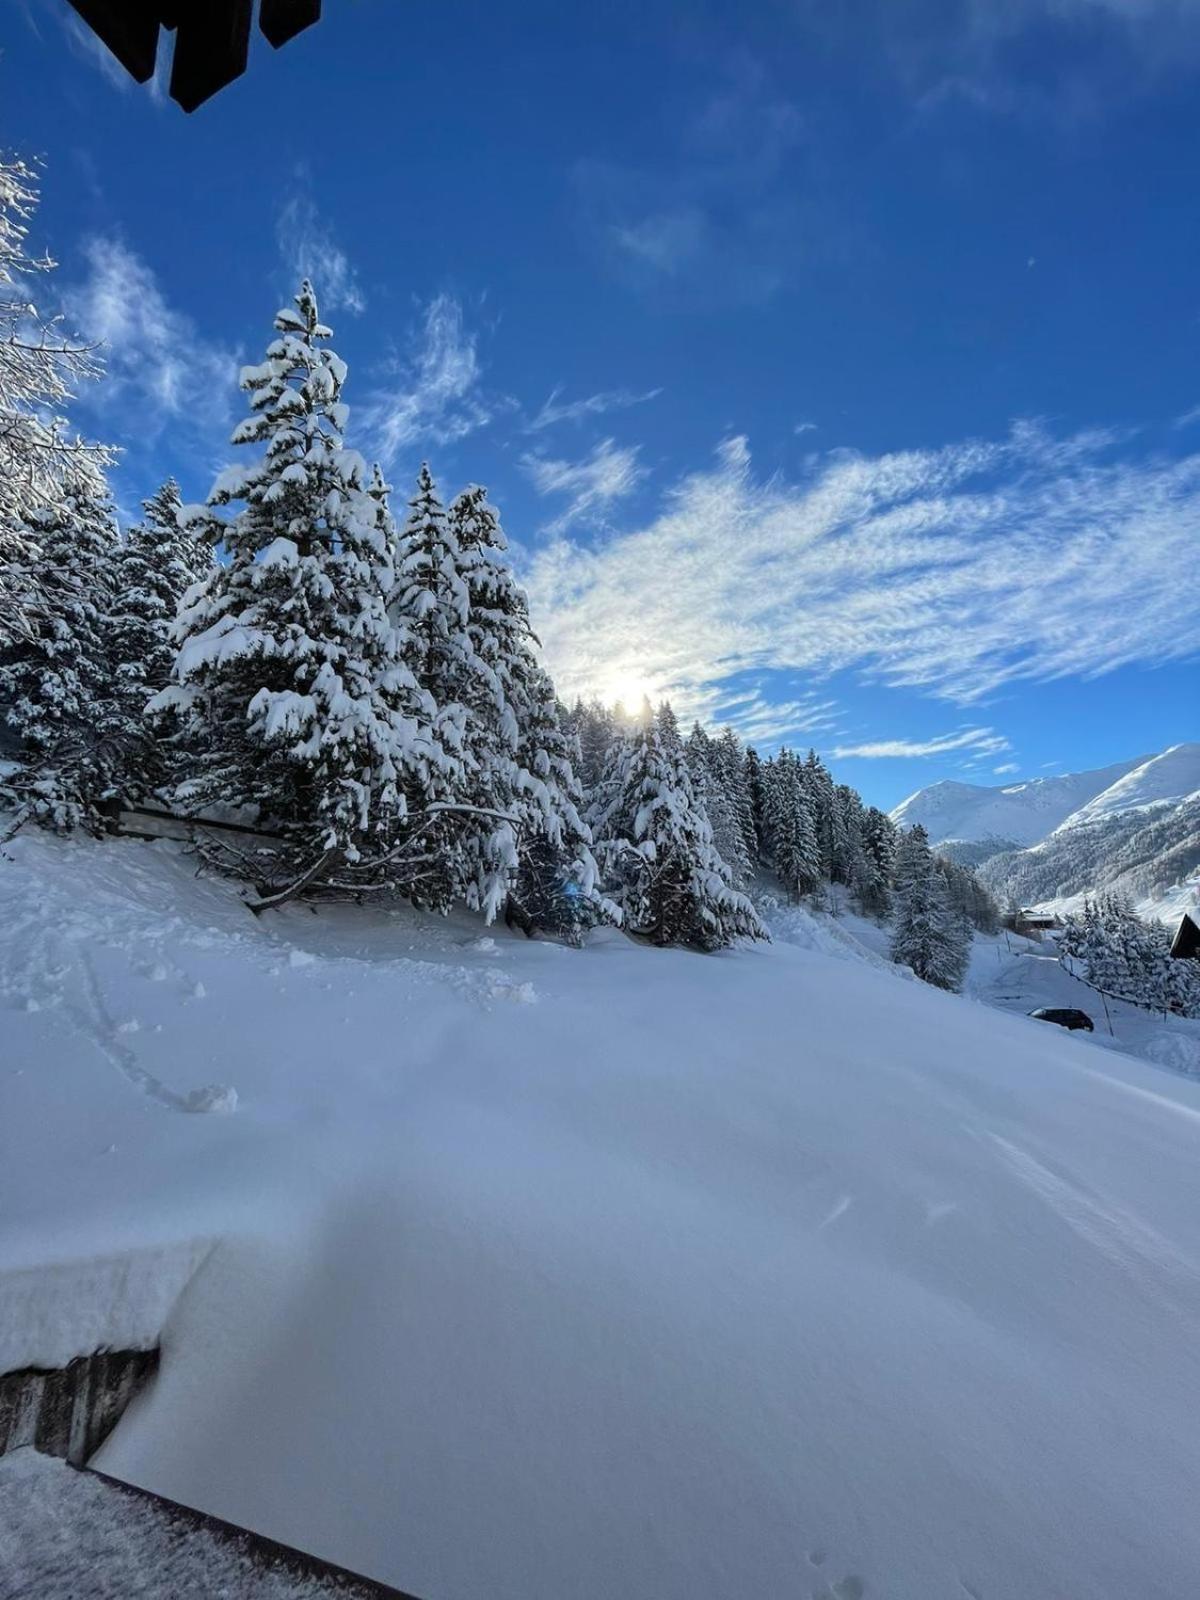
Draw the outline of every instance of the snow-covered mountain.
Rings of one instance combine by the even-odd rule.
[[[1147,758],[1141,757],[1092,771],[1035,779],[1002,786],[986,786],[946,779],[915,792],[893,810],[891,817],[899,826],[923,825],[934,845],[950,840],[974,841],[997,840],[1002,847],[1037,844],[1076,813],[1147,763]]]
[[[920,822],[948,854],[973,866],[1000,900],[1057,909],[1072,909],[1086,894],[1110,887],[1127,894],[1145,914],[1171,920],[1200,902],[1200,743],[1181,743],[1152,756],[1094,771],[994,788],[945,781],[915,793],[891,814],[904,826]]]
[[[1036,845],[1057,831],[1107,820],[1124,813],[1179,802],[1200,791],[1200,743],[1180,743],[1160,753],[1098,769],[1000,786],[985,786],[945,780],[915,792],[892,811],[891,817],[899,826],[923,825],[934,845],[950,841],[982,842],[994,840],[1010,847]]]
[[[1170,803],[1177,804],[1200,792],[1200,743],[1180,743],[1138,764],[1073,813],[1059,826],[1059,830],[1105,820],[1128,812],[1145,810]]]

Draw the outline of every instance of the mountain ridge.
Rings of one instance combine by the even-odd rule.
[[[978,842],[993,838],[1023,847],[1040,842],[1073,815],[1154,757],[1145,755],[1087,771],[1050,776],[1001,785],[982,785],[947,779],[915,791],[889,813],[898,826],[924,825],[934,845],[953,840]]]
[[[1152,755],[1087,772],[1000,786],[971,785],[948,780],[916,792],[890,814],[902,826],[922,823],[934,844],[952,858],[973,867],[999,900],[1059,911],[1074,909],[1085,895],[1107,888],[1127,895],[1143,913],[1171,922],[1200,903],[1200,742],[1182,742]]]

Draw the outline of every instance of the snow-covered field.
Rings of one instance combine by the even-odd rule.
[[[579,952],[401,912],[291,908],[258,922],[169,845],[71,843],[30,834],[11,842],[0,865],[0,1335],[25,1360],[58,1360],[70,1343],[144,1339],[163,1322],[162,1374],[100,1454],[100,1468],[435,1600],[671,1600],[700,1595],[901,1600],[1180,1600],[1200,1575],[1200,1182],[1200,1084],[1081,1037],[910,981],[864,953],[871,929],[788,914],[775,945],[706,956],[641,948],[607,932]]]

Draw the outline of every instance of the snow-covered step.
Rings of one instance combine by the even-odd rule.
[[[174,1600],[321,1600],[414,1600],[411,1596],[240,1528],[100,1474],[78,1470],[27,1448],[0,1460],[0,1582],[4,1594],[52,1600],[128,1600],[135,1596],[169,1596]]]

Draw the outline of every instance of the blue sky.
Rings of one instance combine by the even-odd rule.
[[[481,480],[500,504],[559,688],[626,696],[670,692],[682,713],[730,721],[762,745],[815,743],[868,799],[887,805],[943,776],[995,783],[1110,762],[1200,735],[1200,284],[1195,154],[1200,142],[1200,0],[793,0],[793,4],[403,5],[397,0],[329,0],[325,21],[277,53],[257,48],[249,75],[192,116],[124,78],[59,0],[0,0],[0,142],[46,161],[35,242],[60,258],[55,293],[75,326],[106,341],[109,377],[80,398],[78,424],[125,449],[115,487],[129,509],[170,470],[197,499],[228,457],[239,362],[260,358],[275,308],[308,271],[350,370],[350,443],[384,460],[399,492],[426,455],[446,490]]]

